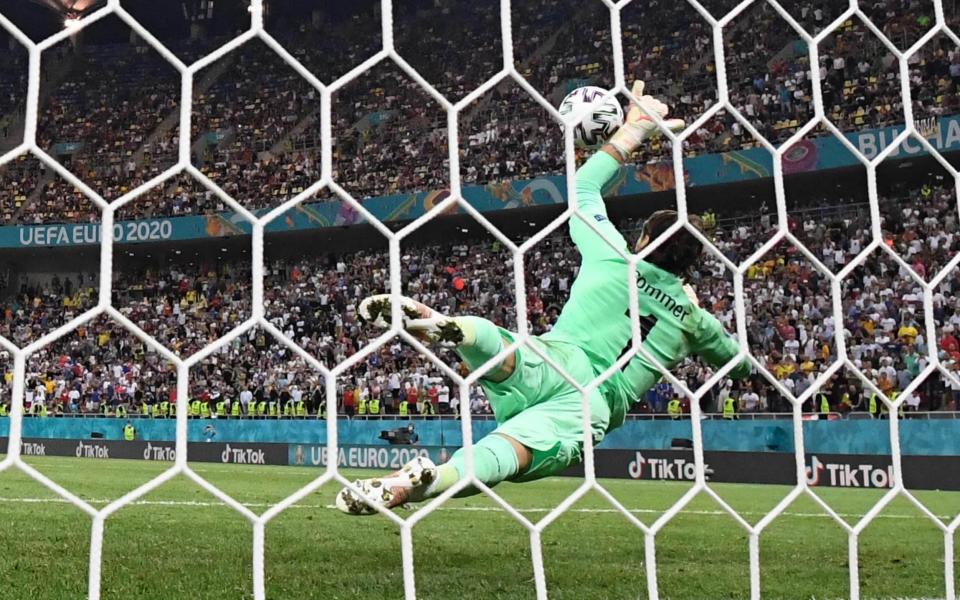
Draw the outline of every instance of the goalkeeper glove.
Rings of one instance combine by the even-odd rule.
[[[672,131],[681,131],[685,125],[683,119],[664,119],[670,110],[666,104],[648,95],[643,95],[645,82],[638,80],[633,83],[632,93],[637,102],[632,102],[627,114],[625,122],[607,142],[613,146],[624,161],[647,139],[661,132],[649,114],[655,114],[663,121],[665,126]]]

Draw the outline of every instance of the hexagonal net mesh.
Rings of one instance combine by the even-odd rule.
[[[256,599],[264,599],[264,530],[270,519],[329,481],[350,485],[332,463],[323,476],[259,516],[196,474],[187,463],[187,404],[177,402],[176,463],[160,476],[98,510],[27,465],[20,457],[26,357],[83,322],[105,313],[121,323],[178,368],[178,398],[188,398],[188,369],[255,326],[265,328],[325,376],[329,414],[336,415],[335,378],[363,358],[363,352],[329,369],[289,341],[264,317],[264,226],[325,186],[339,195],[389,239],[392,296],[401,294],[399,241],[454,204],[472,216],[513,253],[518,314],[525,314],[523,254],[566,219],[580,218],[572,192],[567,211],[548,228],[519,245],[506,238],[461,197],[458,117],[467,106],[503,81],[512,80],[564,126],[568,188],[572,191],[575,166],[573,126],[580,115],[562,116],[517,70],[513,54],[510,0],[500,0],[503,70],[454,104],[429,83],[395,50],[392,0],[381,0],[383,50],[326,86],[264,29],[262,0],[252,0],[249,30],[192,64],[183,63],[122,7],[119,0],[109,0],[105,6],[37,44],[0,13],[0,25],[29,49],[29,73],[23,143],[0,158],[1,165],[28,150],[89,197],[102,211],[101,269],[98,307],[21,348],[0,339],[15,361],[8,454],[0,469],[18,468],[89,514],[93,519],[89,559],[89,598],[99,598],[104,521],[113,513],[179,474],[187,475],[253,523],[253,591]],[[42,52],[109,14],[120,18],[177,69],[181,78],[180,131],[190,131],[194,82],[199,71],[255,37],[271,48],[321,95],[321,180],[264,216],[253,215],[190,163],[190,135],[180,135],[178,163],[110,204],[36,145]],[[915,128],[907,60],[935,35],[943,34],[960,45],[960,39],[945,26],[942,0],[935,0],[935,25],[906,51],[901,51],[872,23],[855,0],[831,23],[813,37],[775,0],[746,0],[718,19],[695,0],[686,0],[711,28],[719,100],[680,134],[662,132],[672,143],[679,221],[639,256],[627,257],[633,263],[654,250],[670,233],[689,225],[683,169],[683,141],[721,110],[725,110],[774,157],[773,170],[779,232],[741,264],[734,264],[709,243],[705,246],[734,274],[735,310],[741,347],[746,349],[744,272],[774,245],[787,241],[817,266],[820,260],[788,231],[781,158],[787,148],[820,125],[831,132],[867,168],[873,241],[837,274],[829,274],[835,319],[842,321],[841,282],[874,251],[882,251],[909,273],[923,291],[928,339],[934,341],[931,293],[960,260],[958,255],[940,275],[927,282],[884,243],[878,221],[876,168],[903,142],[913,137],[956,178],[956,172]],[[709,487],[705,476],[699,402],[691,401],[693,446],[696,471],[695,485],[651,526],[632,517],[596,480],[590,426],[584,428],[585,481],[575,493],[537,522],[532,522],[471,476],[405,519],[383,510],[400,528],[405,598],[416,598],[412,527],[469,483],[486,492],[528,530],[538,599],[548,597],[540,538],[541,532],[586,493],[595,490],[617,507],[645,536],[645,565],[649,598],[659,598],[657,575],[657,534],[697,493],[709,494],[748,532],[751,598],[760,598],[759,536],[799,495],[809,495],[848,533],[850,594],[860,597],[858,535],[899,494],[909,499],[943,531],[945,548],[944,565],[947,598],[955,599],[953,540],[959,521],[944,525],[904,488],[900,456],[898,409],[926,376],[938,371],[953,379],[933,353],[927,369],[896,399],[888,398],[850,361],[842,329],[835,335],[839,360],[796,398],[746,350],[741,351],[792,405],[797,483],[789,495],[754,526],[747,523]],[[116,211],[151,188],[184,173],[189,174],[253,224],[253,316],[228,335],[185,360],[171,353],[111,306],[113,231]],[[820,71],[810,70],[814,117],[785,142],[774,147],[730,101],[722,32],[752,5],[766,2],[805,41],[810,65],[820,64],[819,44],[849,18],[859,18],[897,60],[906,125],[893,142],[870,160],[857,150],[828,119],[824,112]],[[331,94],[381,62],[393,61],[446,111],[451,196],[397,233],[384,227],[332,179]],[[849,526],[808,488],[805,473],[801,404],[813,396],[834,372],[846,366],[888,406],[893,480],[890,491],[856,525]],[[607,93],[630,96],[621,41],[621,13],[631,0],[603,0],[610,17],[616,86]],[[695,391],[661,367],[664,377],[696,401],[736,363],[732,362]],[[463,404],[469,405],[469,388],[485,371],[478,371],[465,379],[430,356],[448,377],[458,383]],[[425,355],[430,351],[400,328],[399,304],[394,302],[393,328],[380,339],[398,335]],[[464,411],[462,425],[468,472],[473,473],[471,412]],[[335,456],[338,448],[336,418],[327,421],[328,452]],[[525,319],[518,319],[519,340],[503,351],[502,357],[527,341],[529,334]],[[588,394],[604,377],[584,389],[564,375],[583,394],[584,424],[590,424]],[[637,306],[636,285],[631,285],[631,302]],[[640,341],[639,325],[633,323],[635,341]],[[656,363],[639,345],[636,350]]]

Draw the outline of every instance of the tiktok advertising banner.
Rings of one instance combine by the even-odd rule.
[[[597,477],[642,480],[691,481],[695,480],[695,465],[692,450],[610,450],[596,449],[595,454],[595,468]],[[794,454],[767,452],[708,452],[704,452],[705,472],[708,482],[797,485]],[[808,454],[805,458],[806,482],[812,486],[825,487],[890,488],[894,482],[891,456],[830,454]],[[960,456],[920,456],[906,455],[901,458],[905,486],[910,489],[960,490]],[[582,476],[582,466],[569,470],[565,475]]]
[[[594,453],[597,477],[649,481],[694,481],[696,473],[693,452],[689,450],[618,450],[596,449]],[[326,467],[330,461],[326,446],[313,444],[247,443],[211,443],[193,442],[188,444],[189,461],[247,465],[279,465]],[[894,482],[891,456],[839,454],[808,454],[805,458],[806,484],[817,487],[890,488]],[[776,452],[704,452],[705,471],[708,482],[796,485],[794,454]],[[175,443],[169,442],[24,438],[21,448],[22,456],[64,456],[80,458],[172,461],[176,459]],[[343,446],[338,449],[337,460],[339,467],[392,471],[420,455],[441,464],[447,460],[453,448],[415,445],[371,446]],[[902,462],[905,486],[909,489],[931,489],[960,491],[960,456],[927,456],[903,455]],[[583,476],[583,467],[567,469],[566,476]],[[0,438],[0,449],[6,449],[7,438]]]

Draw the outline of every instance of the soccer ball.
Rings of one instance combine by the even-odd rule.
[[[615,97],[602,101],[607,90],[594,86],[586,86],[575,89],[566,96],[560,104],[559,111],[560,115],[577,114],[584,110],[586,106],[590,106],[594,109],[587,112],[582,121],[576,124],[574,128],[574,139],[577,146],[583,148],[596,148],[602,145],[624,122],[623,110]]]

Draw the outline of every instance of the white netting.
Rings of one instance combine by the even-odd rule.
[[[512,79],[565,127],[567,183],[572,196],[575,165],[571,125],[582,115],[572,115],[566,120],[517,72],[513,55],[510,0],[500,0],[503,69],[456,104],[447,100],[394,50],[392,0],[381,1],[383,49],[326,87],[264,30],[262,0],[252,0],[250,30],[189,66],[167,49],[115,0],[44,41],[35,44],[0,13],[0,24],[29,50],[29,78],[23,143],[0,158],[1,165],[29,151],[103,209],[99,300],[96,307],[20,349],[2,338],[0,343],[15,358],[8,454],[0,470],[16,467],[89,514],[93,518],[89,562],[89,598],[99,599],[104,519],[181,473],[246,517],[253,525],[253,589],[256,600],[264,599],[264,530],[269,520],[331,480],[349,486],[334,461],[322,476],[259,516],[196,474],[187,463],[187,402],[177,402],[176,463],[161,475],[99,510],[24,463],[20,456],[26,357],[80,325],[104,313],[119,322],[177,367],[177,398],[188,398],[188,369],[252,328],[261,326],[325,376],[328,414],[336,415],[335,378],[365,358],[375,347],[398,335],[426,356],[459,385],[462,405],[469,405],[469,387],[485,372],[480,370],[463,379],[400,328],[399,303],[394,302],[393,327],[372,345],[330,370],[289,340],[263,316],[264,226],[326,186],[355,208],[389,240],[392,295],[401,294],[399,242],[454,203],[478,221],[514,255],[518,315],[526,314],[522,255],[569,218],[582,219],[571,196],[568,211],[519,247],[499,232],[460,196],[458,114],[503,80]],[[596,481],[587,393],[638,352],[643,354],[637,322],[634,318],[634,350],[584,390],[567,375],[563,376],[583,393],[585,481],[576,491],[535,524],[478,481],[465,479],[406,519],[383,511],[400,529],[406,598],[416,598],[412,527],[465,486],[472,483],[484,491],[529,531],[537,598],[548,597],[540,538],[542,531],[589,491],[595,490],[645,534],[645,564],[649,598],[658,598],[656,536],[697,494],[705,493],[721,505],[749,534],[751,598],[760,598],[759,536],[799,495],[807,494],[848,533],[850,595],[859,598],[858,538],[863,529],[899,494],[908,499],[943,532],[946,597],[955,600],[953,540],[960,518],[946,526],[903,487],[897,409],[927,376],[939,371],[953,378],[936,357],[931,294],[960,262],[960,254],[927,283],[881,240],[876,179],[877,166],[912,136],[956,179],[957,173],[915,128],[907,59],[940,32],[960,45],[958,37],[945,26],[942,0],[935,0],[935,26],[903,53],[862,13],[856,0],[828,26],[813,37],[775,0],[745,0],[720,19],[713,17],[697,0],[686,0],[712,28],[719,100],[681,134],[664,133],[672,141],[679,221],[639,256],[626,257],[635,263],[681,227],[688,227],[681,142],[723,109],[774,156],[774,176],[779,232],[739,266],[706,244],[734,275],[736,313],[740,345],[746,349],[744,275],[748,267],[784,239],[797,247],[815,266],[821,263],[788,229],[781,158],[786,149],[822,123],[867,168],[873,242],[830,280],[835,318],[842,323],[841,281],[878,249],[909,272],[923,292],[931,363],[893,403],[850,362],[841,327],[835,335],[839,358],[805,393],[795,398],[753,357],[746,354],[761,373],[792,403],[797,486],[756,525],[750,525],[705,482],[699,399],[735,365],[734,360],[693,391],[662,368],[665,378],[690,396],[696,480],[687,493],[649,527],[640,521]],[[113,228],[115,211],[150,189],[182,173],[189,174],[253,224],[253,284],[251,317],[228,335],[184,361],[162,346],[111,306]],[[110,204],[36,145],[41,53],[94,22],[112,14],[121,18],[181,74],[179,161],[158,176]],[[785,142],[774,148],[730,103],[724,55],[723,30],[752,5],[767,1],[807,44],[810,65],[819,65],[819,44],[850,17],[860,18],[898,62],[906,128],[874,159],[865,158],[825,116],[819,70],[810,69],[815,117]],[[322,138],[321,179],[297,196],[258,219],[190,164],[190,130],[194,77],[198,72],[253,38],[260,38],[320,93]],[[396,233],[383,226],[332,179],[331,95],[378,62],[392,60],[438,102],[447,113],[450,197]],[[838,369],[848,367],[888,406],[894,482],[887,494],[854,526],[850,526],[811,490],[806,483],[801,407]],[[603,0],[610,13],[616,86],[607,95],[630,95],[625,77],[619,13],[631,2]],[[472,474],[472,435],[470,411],[464,411],[462,427],[468,470]],[[338,443],[336,418],[327,422],[328,452],[335,457]],[[518,317],[519,341],[504,350],[503,357],[528,339],[528,323]],[[636,311],[636,287],[630,285],[632,310]]]

